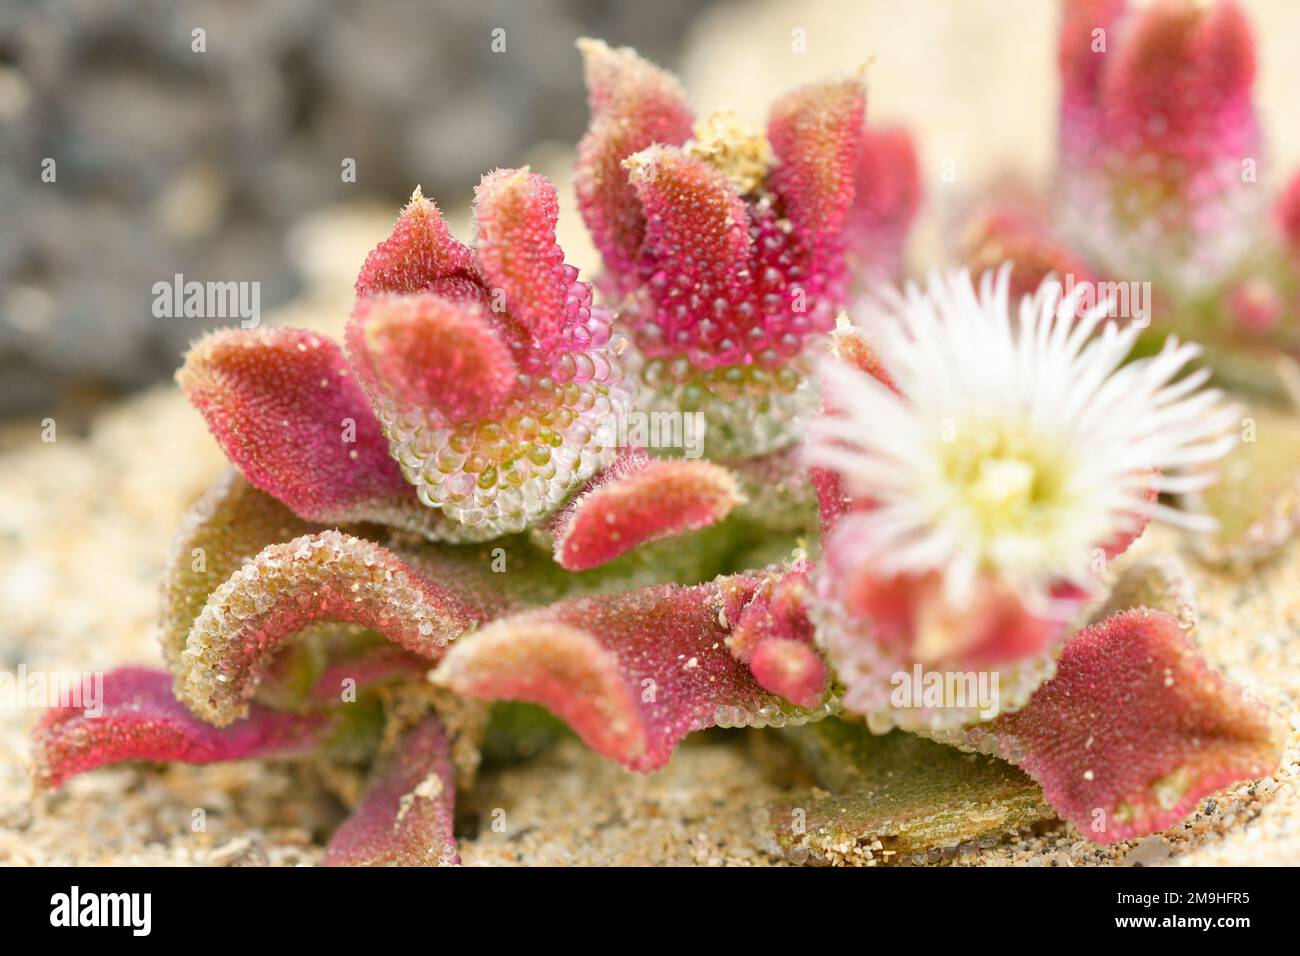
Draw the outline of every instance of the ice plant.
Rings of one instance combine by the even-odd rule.
[[[860,77],[834,79],[795,90],[773,104],[765,132],[748,129],[727,111],[697,122],[677,80],[627,49],[614,50],[596,41],[581,42],[593,119],[579,147],[577,186],[581,211],[607,267],[605,285],[621,304],[620,315],[634,346],[628,361],[647,408],[704,412],[711,456],[762,454],[792,443],[800,416],[815,403],[808,375],[819,337],[832,330],[836,313],[847,301],[850,253],[871,259],[871,267],[891,273],[919,194],[910,142],[899,130],[870,135],[864,125],[865,90]]]
[[[1009,296],[1010,268],[982,276],[978,290],[967,273],[932,274],[924,292],[910,285],[905,294],[886,295],[862,323],[889,374],[890,384],[840,361],[824,368],[829,412],[813,424],[809,462],[835,471],[854,505],[827,537],[819,587],[827,600],[824,641],[846,689],[845,706],[884,724],[934,728],[970,722],[981,705],[902,708],[891,706],[892,676],[917,664],[934,671],[992,669],[1000,674],[999,706],[1015,710],[1050,672],[1054,649],[1088,597],[1097,593],[1100,564],[1126,547],[1152,516],[1196,528],[1208,520],[1157,502],[1156,494],[1198,491],[1214,481],[1208,467],[1236,445],[1238,414],[1216,390],[1199,390],[1209,371],[1180,375],[1198,350],[1171,337],[1157,355],[1125,363],[1139,331],[1106,321],[1106,302],[1078,316],[1079,293],[1066,295],[1054,280],[1014,303]]]
[[[864,126],[864,85],[855,76],[806,87],[779,100],[763,134],[722,113],[698,124],[675,79],[628,51],[584,42],[592,123],[578,150],[577,197],[606,269],[593,289],[562,256],[555,188],[527,168],[487,174],[476,193],[474,242],[462,244],[419,190],[361,268],[344,348],[316,332],[282,328],[219,331],[195,344],[177,378],[233,464],[189,511],[166,563],[159,635],[167,670],[125,668],[105,675],[103,715],[81,706],[51,709],[34,729],[34,775],[47,788],[100,766],[134,759],[198,763],[255,757],[341,763],[369,773],[369,784],[342,793],[354,809],[323,850],[328,865],[456,863],[456,801],[483,756],[536,748],[561,718],[589,748],[638,772],[662,767],[689,732],[709,727],[825,727],[795,740],[872,740],[849,749],[875,766],[832,770],[804,748],[824,792],[805,802],[836,834],[883,835],[921,851],[951,837],[980,839],[1057,814],[1102,843],[1174,825],[1206,792],[1273,767],[1278,744],[1267,714],[1215,674],[1191,647],[1189,585],[1165,565],[1132,565],[1116,580],[1097,573],[1156,517],[1200,529],[1207,519],[1160,496],[1196,497],[1234,523],[1207,470],[1235,443],[1237,416],[1188,364],[1197,351],[1170,338],[1141,358],[1130,355],[1144,333],[1042,280],[1074,254],[1031,217],[993,216],[970,235],[994,274],[935,276],[925,292],[884,293],[919,195],[916,161],[905,132]],[[890,677],[913,666],[996,675],[999,695],[990,708],[946,699],[907,708],[890,699]],[[700,410],[706,415],[706,461],[619,443],[622,416]],[[861,737],[864,721],[874,732],[896,725],[999,758],[931,760],[939,742]],[[1294,480],[1294,469],[1265,455],[1253,474],[1266,495]],[[786,852],[828,850],[776,825],[760,841]],[[1066,93],[1090,130],[1088,66]],[[862,291],[879,304],[849,322],[839,310]],[[1263,328],[1269,297],[1251,294],[1239,304]],[[806,459],[793,443],[820,406]],[[541,722],[519,703],[543,706],[555,717]]]

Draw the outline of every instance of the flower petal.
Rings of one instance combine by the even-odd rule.
[[[637,264],[645,229],[644,213],[622,166],[624,159],[656,143],[680,146],[692,136],[693,114],[676,79],[627,48],[613,49],[598,40],[579,40],[592,115],[590,126],[579,144],[575,186],[583,219],[619,293],[629,291],[641,282]]]
[[[268,546],[213,593],[194,622],[178,665],[177,693],[197,715],[223,726],[243,715],[263,673],[281,643],[311,623],[322,621],[347,622],[371,628],[405,649],[429,659],[438,658],[449,641],[503,611],[504,600],[480,580],[490,572],[477,554],[428,549],[409,562],[381,545],[336,531],[327,531]]]
[[[253,706],[246,718],[219,730],[191,714],[172,694],[170,676],[166,671],[128,666],[103,675],[101,713],[93,700],[94,686],[84,683],[80,706],[57,707],[46,712],[33,730],[34,776],[40,787],[57,788],[72,776],[103,766],[131,760],[172,761],[199,764],[253,757],[287,756],[311,750],[324,736],[330,724],[324,716],[284,714]]]
[[[433,680],[467,697],[537,702],[565,720],[588,746],[634,770],[649,771],[663,765],[682,738],[692,731],[718,724],[736,726],[804,720],[821,715],[798,711],[762,691],[745,666],[730,653],[725,641],[745,604],[753,597],[759,580],[751,577],[733,577],[694,587],[668,585],[615,595],[576,599],[506,618],[458,642],[435,671]]]
[[[449,423],[477,420],[498,412],[515,385],[518,374],[508,345],[483,306],[475,301],[457,301],[432,293],[408,295],[379,295],[359,300],[347,327],[347,346],[364,388],[381,414],[425,415],[432,411]]]
[[[721,520],[743,499],[734,477],[723,467],[701,460],[650,460],[644,452],[638,451],[623,456],[560,514],[555,524],[555,560],[568,571],[580,571],[599,566],[644,543],[712,525]]]
[[[966,732],[964,743],[1016,763],[1040,784],[1055,810],[1095,842],[1109,843],[1168,828],[1183,819],[1205,795],[1237,781],[1267,775],[1277,766],[1281,744],[1268,713],[1208,667],[1174,617],[1158,610],[1127,610],[1079,632],[1067,643],[1054,678],[1039,689],[1023,709]]]
[[[377,521],[421,531],[445,519],[421,505],[391,456],[378,424],[338,345],[311,331],[279,328],[258,330],[220,329],[193,345],[176,379],[189,400],[202,414],[227,455],[254,486],[284,502],[299,518],[323,523]]]
[[[335,833],[325,850],[326,866],[427,866],[454,865],[460,862],[453,833],[454,774],[448,742],[438,718],[429,718],[410,731],[373,781],[360,805]]]

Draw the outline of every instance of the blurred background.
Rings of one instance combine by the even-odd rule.
[[[482,171],[528,162],[564,184],[587,114],[575,38],[584,34],[627,45],[679,72],[702,113],[726,106],[759,123],[771,98],[790,85],[867,62],[872,119],[905,122],[918,138],[929,200],[912,252],[927,259],[942,252],[946,209],[1001,176],[1032,186],[1049,174],[1054,150],[1056,4],[1047,0],[624,0],[387,0],[1,0],[0,15],[0,419],[0,445],[35,438],[30,422],[53,416],[78,435],[102,402],[169,377],[187,344],[212,323],[197,318],[157,318],[152,314],[153,284],[182,273],[188,281],[257,281],[264,315],[300,298],[314,281],[350,283],[362,258],[418,182],[454,218],[465,207]],[[1287,45],[1300,29],[1300,5],[1283,0],[1247,0],[1261,40],[1260,98],[1276,161],[1263,169],[1275,181],[1300,151],[1300,127],[1282,121],[1291,107],[1295,66]],[[595,265],[571,205],[566,205],[564,233],[573,262]],[[943,162],[955,163],[956,183],[939,182]],[[355,162],[355,182],[340,174],[346,160]],[[41,178],[52,159],[54,182]]]

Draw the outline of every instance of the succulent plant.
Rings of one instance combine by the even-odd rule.
[[[1001,249],[996,272],[933,274],[927,286],[889,292],[918,194],[915,159],[906,133],[866,126],[861,78],[841,78],[795,91],[776,103],[765,135],[721,114],[697,125],[676,80],[631,52],[583,41],[593,121],[578,150],[578,204],[605,262],[593,291],[558,248],[556,189],[528,168],[492,171],[477,189],[475,242],[462,245],[419,190],[361,269],[344,349],[317,333],[288,329],[219,331],[194,345],[177,378],[234,465],[190,511],[167,563],[160,635],[168,671],[129,668],[106,674],[104,714],[56,707],[35,728],[36,779],[48,787],[101,765],[134,759],[200,762],[263,756],[338,762],[370,769],[370,785],[325,852],[332,864],[455,862],[455,790],[471,785],[481,754],[534,748],[551,731],[503,705],[540,704],[595,751],[639,772],[661,767],[689,732],[709,727],[781,727],[833,794],[817,798],[812,837],[773,807],[760,842],[793,857],[825,856],[842,836],[884,835],[909,852],[1059,816],[1099,843],[1169,828],[1217,787],[1272,772],[1281,744],[1271,717],[1198,656],[1190,586],[1177,561],[1119,559],[1154,518],[1215,542],[1258,526],[1232,476],[1241,410],[1188,365],[1199,353],[1171,336],[1144,353],[1147,332],[1041,273],[1088,257],[1023,213],[999,215],[975,231],[974,262]],[[1062,137],[1074,148],[1061,174],[1144,189],[1103,154],[1111,97],[1136,116],[1187,108],[1205,82],[1161,90],[1142,81],[1145,57],[1120,60],[1113,94],[1071,45],[1093,19],[1119,17],[1118,4],[1068,4]],[[1206,13],[1148,13],[1130,43],[1175,36],[1161,51],[1210,48],[1243,83],[1237,16],[1218,6]],[[701,411],[707,460],[621,442],[618,417]],[[1169,149],[1229,155],[1253,130],[1236,87]],[[1163,184],[1186,207],[1206,198],[1182,179]],[[993,698],[967,698],[967,679],[992,681]],[[1260,466],[1255,479],[1281,483],[1294,473]],[[1187,247],[1199,246],[1198,217],[1188,214]],[[976,766],[943,745],[984,753]],[[896,694],[915,676],[914,700]]]

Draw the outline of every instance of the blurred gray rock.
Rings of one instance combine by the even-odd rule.
[[[586,111],[575,38],[587,34],[636,47],[670,65],[684,31],[705,5],[687,0],[656,0],[655,4],[589,0],[526,3],[443,0],[362,3],[345,0],[10,0],[0,8],[0,323],[0,415],[49,411],[70,394],[103,394],[148,384],[172,373],[186,344],[206,328],[236,320],[154,317],[152,286],[181,272],[187,280],[259,282],[263,311],[292,296],[299,283],[282,241],[294,221],[330,203],[373,196],[398,207],[416,183],[449,205],[465,201],[482,171],[519,162],[528,144],[544,139],[575,142],[585,125]],[[343,159],[356,160],[356,183],[342,181]],[[40,178],[46,157],[55,160],[55,182]],[[204,30],[205,53],[192,50],[194,29]]]

